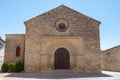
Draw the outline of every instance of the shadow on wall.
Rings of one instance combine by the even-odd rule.
[[[112,77],[112,76],[101,73],[76,73],[68,72],[70,73],[64,72],[66,73],[60,72],[61,73],[55,72],[51,72],[45,73],[46,72],[42,73],[12,73],[4,77],[14,77],[27,78],[31,78],[44,79],[61,79],[74,78],[80,78],[93,77]]]

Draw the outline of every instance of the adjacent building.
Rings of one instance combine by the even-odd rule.
[[[5,45],[5,41],[2,39],[1,38],[0,36],[0,70],[4,59],[4,55]]]
[[[104,51],[102,51],[102,68],[103,70],[112,71],[120,71],[120,45],[115,47],[114,47]]]

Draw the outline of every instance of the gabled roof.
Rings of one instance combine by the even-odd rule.
[[[3,39],[2,40],[0,36],[0,42],[4,42],[5,44],[5,41]]]
[[[109,49],[102,51],[103,52],[111,50],[116,48],[120,48],[120,45],[113,47]]]
[[[99,21],[92,18],[81,13],[68,7],[64,5],[61,5],[47,12],[37,16],[33,18],[26,21],[25,22],[25,23],[33,20],[38,17],[44,16],[44,15],[53,11],[59,10],[62,9],[66,9],[71,10],[76,13],[81,15],[94,21],[99,23],[100,25],[101,21],[100,23]]]

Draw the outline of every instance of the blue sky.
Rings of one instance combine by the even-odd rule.
[[[119,45],[120,45],[120,9],[120,0],[0,0],[0,35],[4,40],[5,38],[4,34],[18,34],[25,33],[25,29],[24,22],[25,21],[31,18],[41,14],[54,8],[55,8],[60,5],[63,4],[69,7],[95,19],[100,21],[101,22],[100,29],[100,42],[101,50],[105,50],[112,47]]]

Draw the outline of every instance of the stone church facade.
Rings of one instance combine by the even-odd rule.
[[[21,61],[25,64],[24,65],[25,72],[45,72],[58,70],[59,71],[63,70],[67,70],[75,72],[100,72],[101,70],[101,62],[100,45],[99,32],[99,28],[100,22],[87,16],[80,13],[63,5],[62,5],[58,7],[45,13],[31,19],[25,22],[26,29],[26,33],[24,34],[6,34],[6,39],[5,60],[11,62]]]

